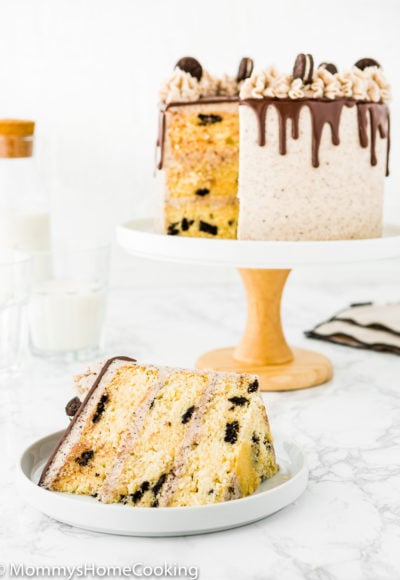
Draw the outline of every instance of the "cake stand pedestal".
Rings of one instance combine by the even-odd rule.
[[[210,351],[199,357],[196,364],[197,368],[209,368],[224,371],[246,372],[259,375],[261,390],[288,390],[304,388],[318,385],[327,381],[332,377],[332,365],[326,357],[314,351],[289,347],[285,339],[281,322],[280,307],[283,290],[290,270],[284,269],[239,269],[247,293],[248,315],[243,337],[236,348],[225,348]]]
[[[117,238],[120,245],[129,252],[139,257],[157,260],[206,265],[233,266],[238,268],[246,290],[248,310],[247,322],[242,339],[236,347],[213,350],[199,356],[196,367],[225,371],[246,372],[260,376],[260,388],[264,391],[277,391],[307,388],[325,383],[332,377],[332,365],[326,357],[314,351],[289,347],[285,339],[281,322],[280,307],[283,290],[291,268],[295,266],[357,262],[395,258],[400,256],[400,227],[386,227],[382,238],[364,240],[312,242],[291,242],[224,240],[161,235],[152,233],[152,220],[137,220],[118,227]]]

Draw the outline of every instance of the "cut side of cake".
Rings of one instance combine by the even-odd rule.
[[[239,137],[238,102],[224,102],[176,104],[165,109],[165,122],[163,141],[163,167],[158,177],[160,185],[160,194],[163,199],[162,214],[163,218],[162,230],[171,235],[235,238],[236,234],[238,214],[237,192],[238,184],[238,143]]]
[[[95,376],[93,384],[63,437],[44,469],[39,484],[51,490],[92,495],[106,503],[120,503],[132,506],[159,507],[201,505],[244,497],[254,492],[262,481],[272,476],[278,471],[266,411],[258,390],[258,379],[251,375],[179,369],[140,364],[125,358],[118,357],[107,362]]]
[[[236,238],[238,215],[238,202],[237,197],[238,181],[239,133],[238,98],[239,86],[252,69],[252,60],[242,59],[237,77],[213,77],[203,69],[198,61],[186,56],[178,62],[174,73],[161,92],[160,118],[158,144],[159,160],[156,173],[158,190],[157,229],[163,233],[193,237]],[[242,62],[248,61],[246,70]]]

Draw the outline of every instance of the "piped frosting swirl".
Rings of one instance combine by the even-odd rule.
[[[291,75],[281,75],[273,66],[264,70],[255,72],[243,82],[240,92],[240,99],[257,98],[271,98],[296,100],[305,98],[312,99],[326,99],[333,100],[339,98],[345,98],[368,102],[387,102],[390,98],[390,86],[387,82],[380,68],[373,65],[362,70],[355,67],[346,72],[333,74],[325,68],[318,68],[313,75],[311,83],[306,83],[300,78],[295,78]]]
[[[161,102],[167,104],[173,102],[189,102],[196,101],[202,98],[217,97],[238,97],[241,85],[243,81],[238,82],[237,78],[226,74],[220,77],[214,76],[204,69],[200,81],[189,73],[182,70],[176,67],[170,77],[162,84],[160,92],[160,98]]]

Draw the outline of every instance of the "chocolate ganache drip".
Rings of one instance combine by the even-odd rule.
[[[387,150],[386,175],[388,175],[388,164],[390,144],[390,121],[388,107],[383,103],[362,103],[349,99],[338,99],[330,101],[313,99],[294,100],[284,99],[250,98],[239,101],[241,105],[249,106],[255,112],[258,123],[258,146],[266,146],[266,119],[269,106],[274,106],[278,114],[279,130],[279,151],[281,155],[285,155],[287,151],[287,121],[291,119],[292,133],[292,139],[299,139],[299,119],[301,110],[305,105],[310,109],[312,128],[312,167],[319,167],[319,151],[323,128],[327,123],[330,127],[332,143],[336,146],[340,144],[339,129],[342,110],[344,106],[349,107],[357,106],[360,143],[361,147],[368,147],[368,114],[369,114],[371,158],[371,165],[377,165],[376,148],[376,138],[378,130],[381,138],[387,138]]]
[[[384,104],[366,103],[358,103],[358,123],[359,129],[360,145],[364,148],[368,147],[368,135],[367,131],[368,127],[368,116],[369,114],[370,138],[371,165],[373,166],[377,165],[376,146],[376,138],[378,130],[381,138],[387,138],[387,144],[386,175],[389,175],[389,162],[390,140],[390,116],[388,107]]]
[[[163,166],[164,156],[165,127],[166,121],[165,112],[165,108],[161,108],[159,114],[158,131],[158,135],[156,145],[156,169],[161,170]]]

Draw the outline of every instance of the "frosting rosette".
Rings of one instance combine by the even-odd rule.
[[[200,80],[188,73],[176,67],[169,79],[164,82],[160,91],[160,101],[167,104],[173,102],[192,102],[203,98],[220,96],[233,97],[238,97],[239,93],[239,86],[243,83],[238,83],[237,79],[226,74],[221,77],[214,76],[204,69]]]
[[[171,76],[162,86],[160,92],[160,97],[161,101],[167,103],[175,101],[177,102],[186,101],[194,101],[200,98],[199,81],[188,73],[183,71],[179,68],[175,68]]]
[[[251,76],[239,82],[236,77],[225,74],[219,77],[211,74],[207,70],[203,70],[200,80],[176,66],[170,77],[163,84],[160,91],[160,99],[162,103],[183,102],[192,102],[203,98],[222,97],[247,99],[252,98],[260,99],[269,98],[298,100],[303,99],[325,99],[332,100],[343,98],[366,102],[385,102],[390,100],[390,87],[385,78],[381,68],[377,66],[368,66],[362,70],[356,66],[349,70],[342,72],[335,72],[336,66],[332,71],[321,65],[307,81],[302,78],[280,73],[273,65],[264,69],[252,72]]]
[[[247,79],[243,82],[240,92],[240,99],[259,98],[269,98],[299,100],[304,99],[323,99],[334,100],[340,98],[345,98],[368,102],[385,102],[390,100],[390,87],[385,78],[381,69],[375,66],[371,66],[361,70],[355,67],[348,71],[333,73],[325,68],[321,67],[314,72],[311,82],[307,83],[301,78],[295,78],[291,75],[280,74],[275,67],[269,67],[260,71],[256,71]]]
[[[314,98],[327,98],[331,100],[338,98],[343,96],[340,83],[338,79],[336,74],[333,74],[324,68],[319,68],[314,75],[312,85],[311,83],[311,88]]]

